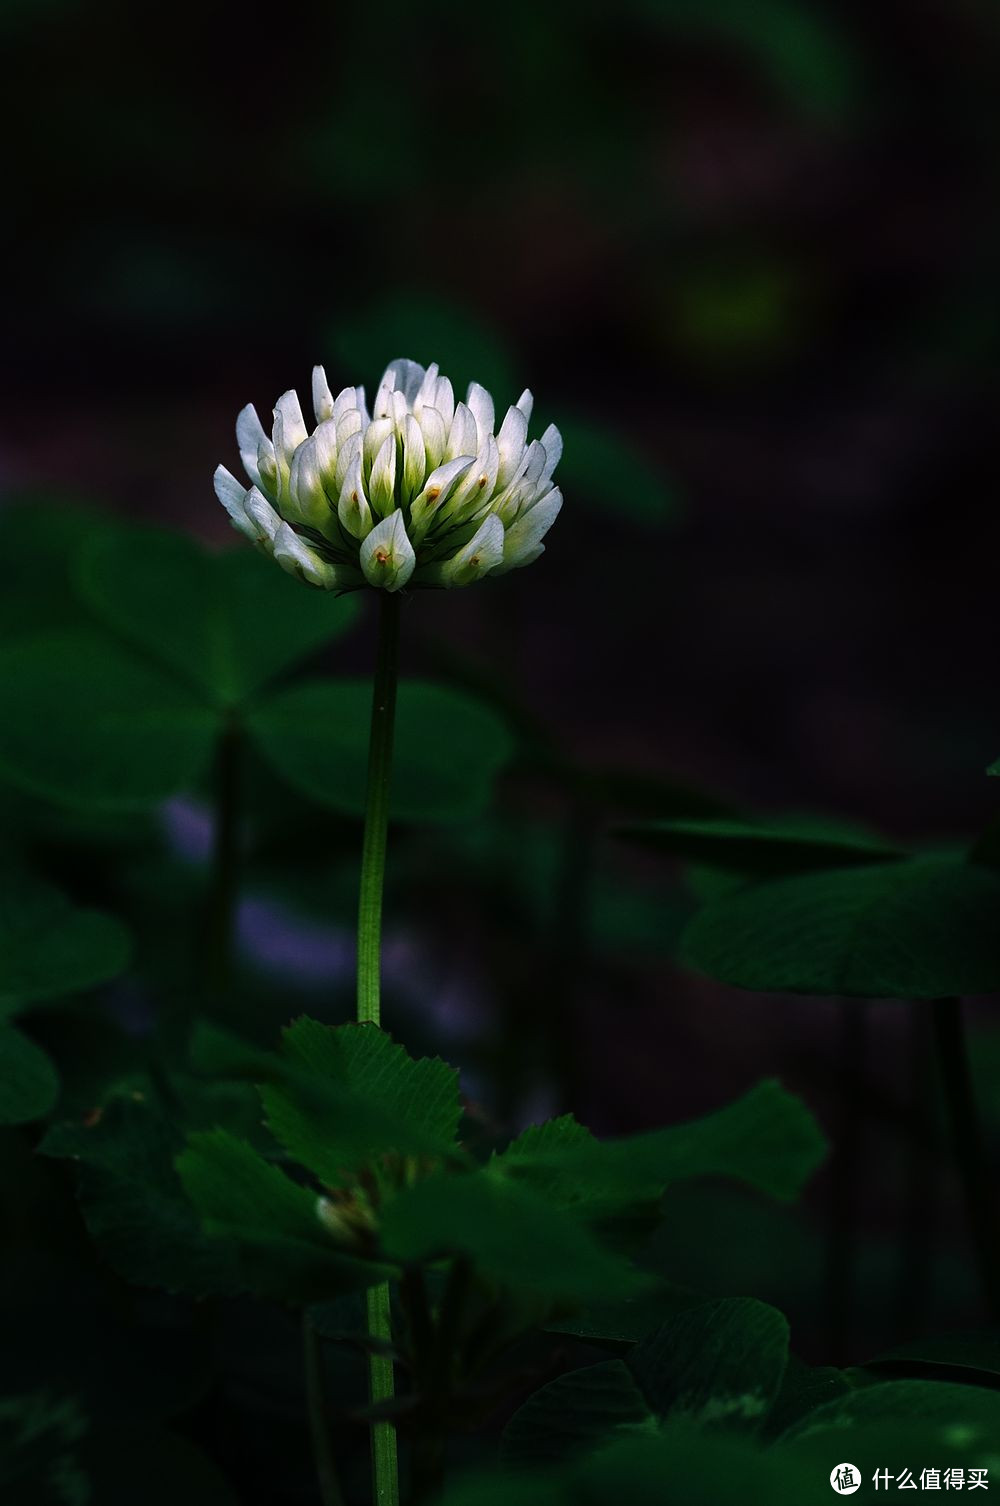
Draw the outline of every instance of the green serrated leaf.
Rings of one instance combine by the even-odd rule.
[[[491,1174],[539,1187],[551,1196],[557,1186],[559,1199],[584,1209],[592,1202],[599,1210],[660,1194],[671,1182],[709,1175],[733,1177],[781,1199],[793,1198],[826,1152],[823,1136],[803,1103],[774,1081],[765,1081],[735,1103],[699,1120],[614,1141],[576,1138],[570,1144],[540,1144],[529,1156],[524,1150],[507,1160],[508,1152],[491,1162]]]
[[[950,854],[796,876],[748,886],[723,894],[694,916],[682,939],[682,956],[689,965],[735,986],[765,991],[924,999],[956,994],[988,992],[1000,986],[1000,875]]]
[[[332,1028],[303,1016],[284,1031],[282,1041],[283,1057],[299,1071],[288,1083],[266,1087],[262,1093],[271,1130],[287,1151],[325,1180],[336,1182],[335,1168],[344,1166],[344,1159],[371,1158],[388,1150],[407,1151],[453,1150],[461,1114],[458,1072],[437,1058],[414,1059],[385,1032],[372,1025],[348,1024]],[[302,1073],[322,1078],[333,1086],[343,1085],[350,1098],[343,1131],[331,1141],[315,1111],[316,1100],[304,1101]]]
[[[59,1092],[59,1078],[54,1064],[48,1054],[13,1026],[3,1024],[0,1028],[0,1125],[15,1125],[28,1123],[43,1117],[55,1106]]]
[[[622,1296],[648,1285],[648,1279],[600,1245],[581,1222],[537,1194],[481,1172],[463,1175],[431,1177],[387,1202],[382,1215],[382,1244],[389,1256],[404,1262],[462,1255],[501,1286],[556,1300],[585,1302]]]
[[[212,555],[189,536],[163,530],[135,529],[98,535],[81,554],[77,574],[80,590],[93,611],[110,627],[221,706],[235,705],[307,654],[348,630],[361,610],[355,598],[309,591],[248,547]]]
[[[341,1292],[373,1286],[391,1274],[390,1268],[340,1250],[321,1224],[317,1213],[318,1193],[293,1181],[283,1170],[267,1161],[247,1143],[221,1129],[193,1134],[175,1164],[184,1189],[211,1234],[229,1241],[237,1249],[241,1278],[248,1289],[280,1297],[320,1302]]]
[[[489,803],[495,776],[512,755],[512,739],[503,721],[479,702],[458,692],[417,681],[403,681],[399,687],[391,799],[391,815],[400,820],[460,820],[476,814]],[[365,810],[371,687],[368,681],[344,681],[304,684],[281,693],[253,711],[247,725],[266,759],[292,786],[311,799],[355,816]]]
[[[210,760],[217,729],[217,716],[180,682],[99,633],[79,631],[69,635],[46,635],[16,643],[0,654],[0,774],[34,794],[73,805],[132,809],[144,807],[195,784]]]
[[[77,908],[59,892],[28,875],[8,874],[0,875],[0,1017],[8,1017],[34,1002],[85,990],[116,976],[128,963],[130,951],[129,935],[115,918],[96,911]]]

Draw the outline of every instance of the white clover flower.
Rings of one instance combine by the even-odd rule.
[[[222,465],[215,472],[215,490],[237,529],[304,582],[337,592],[371,586],[397,592],[406,585],[453,588],[530,564],[544,551],[542,541],[563,502],[551,479],[562,450],[561,436],[553,425],[529,444],[527,436],[533,398],[526,389],[494,434],[494,400],[481,385],[470,383],[465,402],[455,402],[452,384],[432,365],[426,369],[411,360],[396,360],[386,368],[369,416],[363,388],[348,387],[333,398],[322,366],[312,372],[316,427],[310,433],[294,390],[278,399],[270,438],[251,404],[240,412],[235,428],[243,466],[252,484],[247,489]]]

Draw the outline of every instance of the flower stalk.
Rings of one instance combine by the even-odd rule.
[[[370,729],[366,808],[359,893],[357,956],[357,1021],[380,1026],[381,944],[382,910],[398,668],[399,597],[384,591],[379,596],[379,619]],[[372,1468],[375,1506],[398,1506],[399,1494],[396,1429],[392,1421],[381,1419],[371,1425]],[[366,1293],[368,1335],[382,1345],[392,1342],[390,1290],[385,1282]],[[379,1351],[369,1355],[369,1395],[372,1406],[390,1401],[395,1393],[392,1358]]]

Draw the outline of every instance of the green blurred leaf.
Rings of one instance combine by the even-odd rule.
[[[698,1120],[617,1140],[603,1141],[564,1130],[561,1145],[553,1134],[528,1141],[523,1136],[491,1163],[490,1175],[529,1184],[563,1205],[599,1209],[659,1193],[672,1182],[701,1176],[727,1176],[745,1182],[782,1200],[794,1197],[825,1155],[825,1142],[817,1124],[801,1101],[774,1081],[764,1081],[734,1103]]]
[[[15,1125],[27,1123],[43,1117],[55,1106],[59,1092],[59,1080],[54,1064],[44,1051],[13,1026],[3,1025],[0,1029],[0,1125]]]
[[[17,643],[0,654],[0,773],[33,793],[70,804],[135,809],[192,786],[209,763],[217,727],[216,714],[199,702],[183,684],[96,632],[81,632],[70,635],[48,635]]]
[[[968,1444],[995,1442],[1000,1425],[1000,1394],[988,1389],[940,1381],[909,1379],[880,1383],[851,1390],[808,1414],[783,1435],[782,1443],[791,1442],[814,1431],[849,1428],[857,1424],[874,1424],[916,1420],[961,1429]]]
[[[564,442],[564,450],[555,478],[566,495],[630,523],[660,526],[675,520],[680,509],[679,497],[670,479],[638,450],[633,440],[610,430],[593,420],[561,416],[556,421]]]
[[[282,1056],[294,1068],[294,1075],[261,1089],[269,1128],[286,1151],[328,1185],[337,1186],[345,1169],[376,1160],[387,1152],[425,1154],[448,1153],[454,1151],[461,1111],[457,1071],[438,1059],[414,1059],[385,1032],[372,1025],[351,1023],[333,1028],[303,1017],[283,1033]],[[317,1092],[315,1079],[324,1085]]]
[[[391,801],[393,817],[403,820],[460,820],[475,814],[490,802],[493,779],[512,754],[512,739],[500,718],[473,699],[442,687],[417,681],[402,682],[399,687]],[[365,805],[371,689],[367,680],[304,684],[283,692],[252,712],[247,725],[267,760],[292,786],[314,800],[353,815],[363,814]]]
[[[18,638],[79,626],[89,615],[74,591],[71,568],[78,550],[91,534],[113,527],[109,517],[84,501],[42,491],[32,494],[19,492],[3,500],[1,515],[5,547],[0,558],[0,640],[6,645]],[[39,569],[39,560],[44,560],[44,569]]]
[[[573,1302],[608,1299],[640,1289],[648,1279],[601,1246],[578,1219],[538,1195],[480,1172],[463,1175],[433,1176],[387,1202],[382,1215],[382,1243],[387,1255],[403,1262],[464,1255],[502,1287],[527,1291],[542,1297]]]
[[[346,631],[359,615],[358,599],[308,590],[248,546],[220,554],[210,553],[189,536],[164,530],[136,529],[98,535],[81,555],[77,573],[83,597],[105,623],[223,707],[236,704],[309,653]]]
[[[988,992],[1000,986],[1000,875],[955,856],[935,856],[791,877],[750,885],[720,896],[696,915],[682,937],[681,956],[691,966],[736,987],[765,991],[924,999],[948,995]]]
[[[184,1139],[153,1106],[140,1097],[115,1098],[84,1122],[59,1124],[50,1129],[40,1147],[43,1154],[78,1161],[78,1191],[88,1230],[108,1260],[124,1277],[141,1285],[159,1286],[196,1295],[240,1289],[233,1251],[208,1238],[183,1191],[173,1164]]]
[[[781,1387],[767,1418],[764,1431],[769,1437],[777,1437],[809,1414],[831,1402],[836,1401],[850,1390],[850,1383],[843,1372],[833,1367],[809,1367],[793,1356],[789,1357]]]
[[[665,1424],[656,1436],[626,1438],[553,1470],[552,1466],[530,1472],[510,1470],[497,1477],[475,1476],[454,1486],[443,1498],[440,1506],[602,1506],[620,1500],[636,1506],[750,1506],[817,1506],[829,1497],[829,1466],[820,1474],[811,1458],[804,1461],[793,1451],[762,1450],[753,1440],[737,1434],[721,1434],[679,1419]]]
[[[848,824],[809,819],[760,822],[730,819],[680,820],[653,821],[618,827],[617,834],[635,843],[676,858],[750,876],[793,873],[902,858],[900,850]]]
[[[736,0],[632,0],[637,9],[669,28],[719,38],[741,49],[754,62],[777,95],[788,100],[806,116],[826,125],[838,125],[853,118],[863,98],[865,85],[860,57],[851,35],[833,9],[807,5],[804,0],[761,0],[750,10]]]
[[[122,972],[130,959],[130,940],[123,926],[115,918],[93,910],[77,908],[59,892],[26,875],[6,874],[0,876],[0,1017],[8,1017],[36,1001],[55,998],[94,987]]]
[[[43,1393],[0,1397],[0,1492],[5,1506],[91,1506],[92,1498],[87,1478],[79,1460],[79,1447],[87,1429],[86,1421],[75,1401],[67,1398],[57,1400]]]
[[[428,365],[434,361],[454,385],[456,398],[464,399],[468,383],[476,381],[491,391],[500,409],[518,398],[511,356],[500,334],[475,312],[451,300],[416,292],[396,291],[360,313],[340,317],[332,335],[333,347],[341,364],[345,383],[370,383],[372,392],[388,362],[403,357]]]
[[[503,1436],[503,1457],[514,1464],[555,1463],[608,1441],[617,1431],[643,1429],[653,1433],[664,1419],[682,1418],[704,1427],[753,1431],[760,1427],[779,1392],[788,1357],[788,1326],[780,1312],[752,1299],[733,1299],[689,1308],[646,1337],[623,1360],[614,1360],[563,1375],[531,1396],[509,1422]]]

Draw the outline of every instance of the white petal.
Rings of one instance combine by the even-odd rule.
[[[242,409],[237,418],[236,431],[241,460],[248,475],[254,484],[261,486],[261,477],[258,467],[258,454],[262,443],[270,452],[271,442],[263,428],[254,406],[250,404]]]
[[[523,456],[528,433],[528,419],[518,406],[509,408],[497,437],[500,461],[497,482],[501,487],[506,485],[513,476]]]
[[[428,467],[432,469],[439,465],[444,457],[447,444],[448,431],[441,413],[435,407],[425,406],[419,414],[419,421],[423,436]]]
[[[389,402],[391,394],[396,389],[397,373],[394,367],[391,363],[386,369],[377,390],[372,411],[373,421],[387,417],[389,413]]]
[[[447,502],[455,485],[475,463],[474,456],[460,456],[438,467],[427,476],[423,489],[410,505],[411,529],[415,543],[420,541],[436,517],[440,508]]]
[[[373,462],[368,485],[368,497],[374,511],[381,516],[390,513],[396,505],[394,496],[396,467],[396,437],[394,431],[386,437]]]
[[[331,529],[332,511],[323,484],[323,477],[319,464],[316,441],[314,437],[306,440],[295,452],[290,469],[288,515],[292,520],[304,522],[324,533]]]
[[[294,390],[289,390],[279,398],[274,410],[274,448],[282,453],[289,464],[296,448],[306,439],[308,433],[297,394]]]
[[[472,539],[450,559],[441,565],[441,583],[447,587],[457,587],[471,584],[502,564],[504,556],[504,528],[499,518],[490,513],[485,519]]]
[[[273,542],[274,559],[287,571],[308,584],[332,590],[337,584],[335,568],[327,562],[292,530],[288,524],[282,523],[275,535]]]
[[[311,437],[311,441],[315,446],[316,458],[324,483],[333,481],[338,455],[338,448],[335,418],[331,417],[319,424]]]
[[[334,495],[339,495],[348,474],[357,460],[360,464],[362,453],[362,436],[360,432],[356,432],[348,437],[340,446],[337,453],[337,459],[334,477]]]
[[[360,449],[347,475],[340,493],[337,512],[339,519],[344,528],[355,538],[363,540],[373,528],[374,520],[365,493],[363,482]]]
[[[216,494],[235,525],[242,529],[247,520],[244,505],[247,490],[224,466],[220,465],[216,469],[213,480]]]
[[[487,434],[473,465],[455,488],[441,515],[457,520],[465,520],[474,516],[480,505],[487,503],[492,498],[496,483],[499,464],[499,452],[496,438],[491,434]]]
[[[281,518],[264,495],[256,488],[251,488],[247,493],[244,503],[245,512],[253,528],[256,541],[267,546],[271,544],[282,522]]]
[[[560,432],[554,425],[550,425],[541,436],[541,442],[546,454],[546,459],[539,485],[548,483],[563,453],[563,442]]]
[[[395,427],[393,421],[387,417],[373,419],[364,431],[363,442],[363,458],[366,469],[369,473],[377,455],[388,437],[395,437]]]
[[[371,585],[394,591],[401,589],[412,575],[416,562],[414,551],[407,534],[402,511],[397,509],[377,525],[362,543],[360,551],[360,564],[365,577]]]
[[[312,391],[313,405],[317,426],[333,416],[334,400],[327,379],[324,366],[318,365],[313,368],[312,379]]]
[[[493,568],[492,573],[498,575],[529,564],[543,552],[541,541],[554,521],[562,506],[562,497],[559,489],[554,489],[507,529],[504,540],[503,562],[498,566]]]
[[[402,394],[407,403],[411,407],[421,389],[425,376],[425,368],[417,362],[402,358],[390,362],[385,375],[392,371],[395,376],[395,385],[393,390]]]
[[[336,433],[338,449],[343,446],[352,435],[362,433],[366,425],[364,416],[358,408],[352,408],[344,411],[336,421]]]
[[[450,459],[461,455],[476,454],[479,447],[478,429],[475,418],[468,407],[463,403],[458,403],[450,427],[446,455]]]
[[[439,369],[437,363],[432,363],[426,370],[412,405],[415,416],[419,418],[424,408],[428,406],[433,406],[437,388]]]
[[[360,409],[363,405],[363,399],[359,402],[358,394],[364,390],[354,387],[346,387],[339,392],[334,402],[332,416],[337,422],[348,412]]]
[[[453,388],[449,379],[445,377],[439,377],[436,392],[431,405],[440,412],[447,428],[451,426],[454,415],[455,409],[455,402]]]
[[[516,406],[523,414],[527,423],[530,423],[534,402],[533,395],[530,389],[525,389],[522,393],[517,402]]]
[[[475,381],[469,384],[467,396],[467,406],[474,416],[477,426],[477,445],[482,445],[487,434],[493,434],[495,415],[493,398],[487,390]]]
[[[423,486],[427,467],[427,455],[421,426],[413,415],[407,415],[404,425],[404,452],[401,500],[404,505],[408,504]]]

